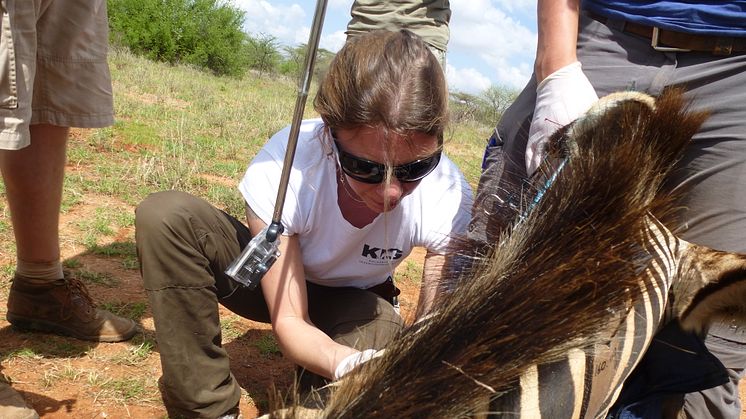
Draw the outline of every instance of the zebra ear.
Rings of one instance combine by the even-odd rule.
[[[575,140],[579,133],[601,125],[606,126],[610,124],[601,122],[605,119],[619,121],[620,117],[612,112],[625,113],[621,105],[628,105],[635,103],[644,108],[649,108],[650,112],[656,109],[655,99],[651,96],[642,92],[630,91],[622,91],[609,94],[599,99],[585,114],[574,121],[560,128],[551,135],[544,150],[550,159],[562,159],[578,154],[580,145]]]
[[[674,316],[679,317],[683,328],[703,336],[714,321],[722,320],[729,323],[734,319],[742,326],[746,326],[746,255],[718,251],[702,246],[687,243],[688,247],[684,250],[680,277],[671,287],[670,296]]]

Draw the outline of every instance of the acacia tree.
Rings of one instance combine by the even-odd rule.
[[[277,39],[272,35],[261,34],[255,37],[248,36],[247,48],[248,62],[250,68],[257,70],[261,73],[270,73],[275,71],[278,67],[281,58]]]
[[[484,101],[485,105],[482,118],[487,120],[494,124],[500,119],[505,111],[515,100],[518,94],[518,92],[503,86],[498,86],[492,85],[483,91],[479,96],[480,99]]]
[[[451,120],[455,123],[475,120],[479,111],[479,103],[480,99],[476,96],[468,93],[457,91],[452,91],[450,94],[450,108]]]
[[[281,73],[291,76],[299,80],[303,76],[300,72],[304,71],[304,66],[308,49],[307,44],[301,44],[295,47],[284,47],[285,59],[280,68]],[[316,54],[316,61],[315,61],[313,77],[316,81],[324,77],[335,55],[336,54],[326,49],[318,48]]]
[[[297,78],[300,73],[302,65],[303,66],[307,48],[308,47],[304,44],[294,47],[286,46],[283,48],[284,58],[280,66],[280,71],[282,74]]]

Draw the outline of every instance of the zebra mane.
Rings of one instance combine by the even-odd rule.
[[[564,167],[539,201],[501,236],[494,249],[463,277],[452,271],[457,286],[437,303],[432,314],[388,344],[384,356],[363,365],[334,387],[323,411],[323,417],[455,417],[485,413],[483,400],[506,394],[529,367],[553,362],[575,349],[584,349],[598,342],[613,320],[625,315],[632,301],[641,298],[639,278],[651,258],[641,245],[641,232],[648,214],[666,218],[673,206],[660,190],[666,177],[707,115],[689,112],[680,91],[670,91],[655,100],[629,94],[605,97],[585,116],[555,134],[549,150],[556,158],[567,158]],[[457,251],[472,256],[476,250],[463,242]]]

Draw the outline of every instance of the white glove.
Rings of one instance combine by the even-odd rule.
[[[537,97],[533,116],[530,127],[525,159],[527,170],[529,176],[537,169],[544,157],[544,147],[553,133],[558,129],[573,121],[588,110],[598,99],[597,94],[582,70],[580,62],[576,61],[552,73],[537,86]]]
[[[382,356],[384,353],[385,349],[378,350],[372,349],[368,349],[363,351],[354,353],[344,358],[337,366],[334,373],[334,379],[338,380],[357,367],[370,360]]]

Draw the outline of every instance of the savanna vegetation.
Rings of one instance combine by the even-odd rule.
[[[134,208],[148,193],[175,188],[201,196],[232,214],[242,217],[243,203],[236,186],[248,163],[270,135],[290,122],[298,89],[293,77],[251,69],[234,76],[220,75],[190,63],[156,61],[117,45],[111,49],[109,59],[114,85],[116,122],[111,128],[71,131],[61,221],[62,258],[66,269],[85,283],[95,301],[104,308],[137,321],[144,332],[127,343],[97,344],[56,336],[15,331],[5,320],[6,301],[15,263],[14,241],[2,183],[0,181],[0,378],[9,381],[44,418],[134,417],[138,418],[165,417],[157,382],[161,370],[153,322],[139,275],[135,243]],[[251,322],[222,309],[221,314],[223,344],[232,358],[232,371],[245,391],[240,405],[245,418],[266,411],[271,390],[287,391],[295,370],[282,357],[268,325]],[[493,126],[465,119],[452,125],[447,134],[446,153],[461,166],[473,186],[478,179],[483,148]],[[397,273],[397,281],[403,290],[402,307],[404,314],[413,311],[422,272],[419,262],[407,259]],[[306,105],[306,117],[315,116],[311,104]]]
[[[250,71],[276,78],[282,76],[297,80],[301,75],[307,50],[306,44],[293,46],[281,45],[275,37],[265,34],[252,35],[244,31],[252,27],[251,17],[228,1],[220,0],[108,0],[112,43],[152,60],[174,64],[185,64],[209,71],[215,74],[240,78]],[[517,91],[503,86],[492,86],[478,94],[452,92],[452,114],[455,121],[475,121],[482,124],[494,125],[507,107],[515,98]],[[314,78],[319,79],[326,71],[334,53],[321,48],[317,52]]]
[[[56,336],[14,331],[5,320],[6,301],[15,263],[15,250],[4,186],[0,181],[0,379],[9,381],[44,418],[162,418],[166,417],[157,384],[160,368],[152,318],[139,275],[135,247],[134,208],[151,192],[169,189],[183,190],[204,198],[232,214],[242,218],[243,202],[235,187],[249,161],[270,135],[289,123],[296,98],[296,79],[307,49],[303,46],[284,47],[269,35],[249,36],[242,29],[246,16],[230,4],[216,0],[109,0],[112,47],[109,59],[114,84],[116,123],[112,127],[95,130],[72,130],[68,153],[61,222],[62,257],[66,269],[86,283],[95,301],[104,308],[137,321],[143,332],[127,343],[97,344]],[[267,411],[269,392],[288,390],[293,377],[294,367],[284,360],[268,326],[243,319],[221,309],[222,342],[232,359],[232,371],[244,390],[240,406],[245,418]],[[496,121],[513,98],[515,93],[495,86],[479,95],[453,92],[451,107],[452,122],[446,135],[445,152],[459,165],[474,188],[478,180],[483,149]],[[414,310],[421,274],[421,260],[405,259],[395,277],[403,292],[401,303],[405,316]],[[318,61],[318,77],[334,55],[322,49]],[[315,116],[310,104],[306,108],[306,117]]]

